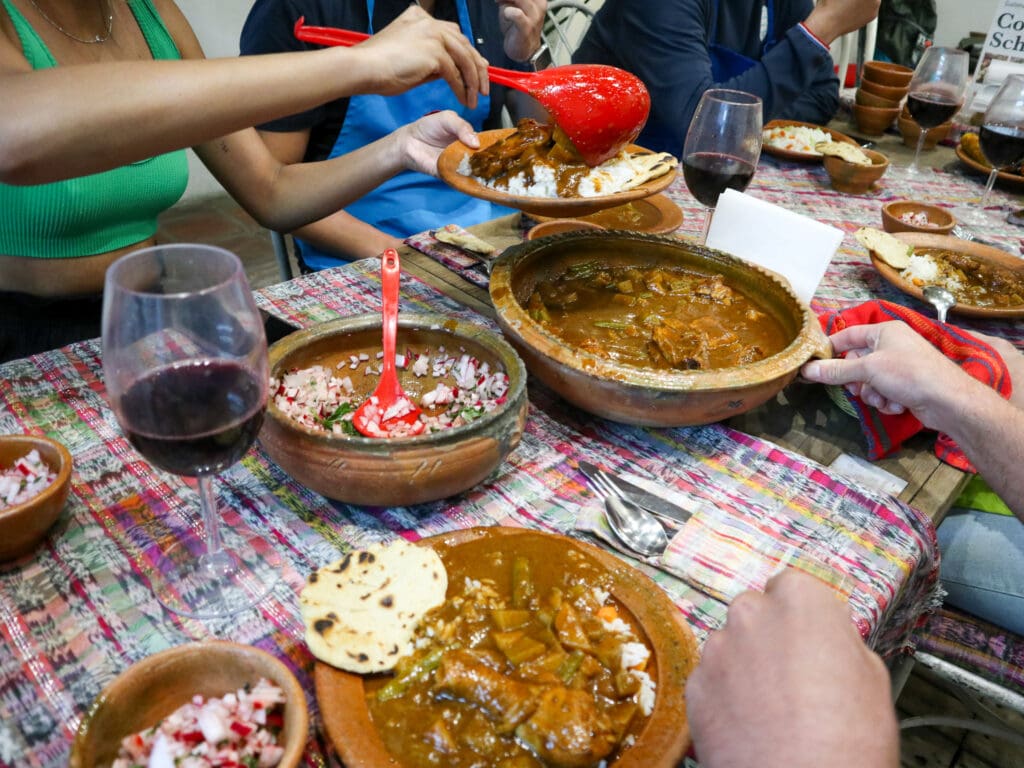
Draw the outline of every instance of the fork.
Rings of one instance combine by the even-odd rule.
[[[663,526],[653,515],[622,496],[617,489],[604,477],[598,475],[591,478],[591,486],[597,495],[604,499],[607,520],[613,531],[624,544],[634,551],[646,556],[658,556],[668,547],[668,538]]]
[[[980,244],[1000,248],[1001,246],[991,241],[981,238],[977,234],[958,223],[955,223],[950,233],[959,238],[971,242],[976,242]]]

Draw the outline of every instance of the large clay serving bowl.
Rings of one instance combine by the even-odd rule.
[[[622,231],[568,233],[508,248],[492,268],[490,294],[503,332],[523,358],[530,372],[568,401],[593,414],[619,422],[658,427],[698,425],[722,420],[749,410],[770,399],[795,378],[801,366],[814,356],[829,357],[831,347],[812,311],[796,298],[790,286],[781,276],[745,262],[734,256],[675,238]],[[759,361],[717,370],[655,370],[621,364],[571,346],[531,318],[524,307],[538,282],[550,280],[574,266],[597,259],[612,265],[673,265],[720,273],[780,323],[792,340],[783,351]]]
[[[308,738],[308,711],[304,691],[288,667],[277,658],[257,648],[232,642],[214,640],[179,645],[147,657],[128,668],[104,688],[79,726],[70,754],[68,768],[97,768],[109,766],[117,756],[122,739],[156,725],[198,694],[206,698],[220,698],[262,678],[281,688],[284,694],[283,728],[276,743],[285,749],[278,768],[294,768],[300,763]]]
[[[445,347],[450,354],[461,350],[506,372],[510,382],[505,404],[469,424],[415,437],[391,440],[330,434],[301,426],[270,402],[260,436],[262,448],[292,477],[321,495],[351,504],[394,507],[423,503],[460,493],[483,481],[519,443],[527,413],[526,372],[514,350],[498,335],[482,327],[464,321],[432,315],[400,314],[396,350]],[[357,392],[371,393],[376,384],[376,377],[363,378],[360,371],[348,371],[351,356],[366,353],[372,361],[381,348],[381,321],[378,313],[339,319],[293,333],[269,347],[270,376],[277,378],[286,371],[319,364],[332,369],[344,362],[344,375],[351,375]],[[411,397],[417,392],[410,374],[399,372],[399,377]]]
[[[462,580],[453,578],[453,572],[465,578],[487,578],[485,563],[495,563],[508,553],[537,552],[532,548],[542,543],[547,570],[572,576],[572,570],[585,562],[605,573],[610,580],[608,592],[630,614],[651,651],[656,697],[653,710],[638,732],[632,745],[606,763],[612,768],[673,768],[681,763],[691,741],[686,708],[685,683],[700,659],[696,640],[673,601],[650,578],[604,550],[578,539],[527,529],[495,526],[486,528],[471,528],[430,537],[418,543],[435,549],[449,571],[449,594]],[[399,768],[415,763],[390,752],[371,716],[366,700],[380,681],[341,670],[319,661],[314,671],[316,693],[327,734],[348,768]],[[420,725],[413,720],[409,727]]]
[[[37,450],[41,459],[56,475],[55,480],[37,495],[21,503],[0,509],[0,561],[14,559],[27,554],[37,546],[60,515],[68,496],[73,462],[70,453],[65,446],[49,438],[36,435],[0,435],[0,470],[6,470],[33,450]]]

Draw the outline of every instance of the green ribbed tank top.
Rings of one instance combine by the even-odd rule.
[[[157,228],[157,215],[173,205],[184,192],[189,177],[185,150],[178,150],[108,171],[58,182],[26,186],[0,185],[0,254],[41,258],[67,258],[100,254],[137,243],[153,236]],[[146,40],[154,59],[180,59],[180,53],[150,0],[128,0],[128,4]],[[0,0],[10,17],[20,39],[24,54],[34,70],[57,66],[50,52],[28,22],[8,0]]]

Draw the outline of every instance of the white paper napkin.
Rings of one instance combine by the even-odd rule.
[[[805,303],[809,303],[827,267],[843,239],[844,233],[839,229],[728,188],[719,198],[706,241],[707,245],[781,274],[789,280],[797,297]]]

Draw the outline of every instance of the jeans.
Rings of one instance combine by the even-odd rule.
[[[56,297],[39,297],[17,292],[0,292],[0,363],[64,346],[70,343],[101,336],[102,294],[68,298]]]
[[[1024,635],[1024,523],[1015,517],[964,509],[953,509],[937,530],[942,555],[940,578],[948,594],[945,602],[1017,634]]]

